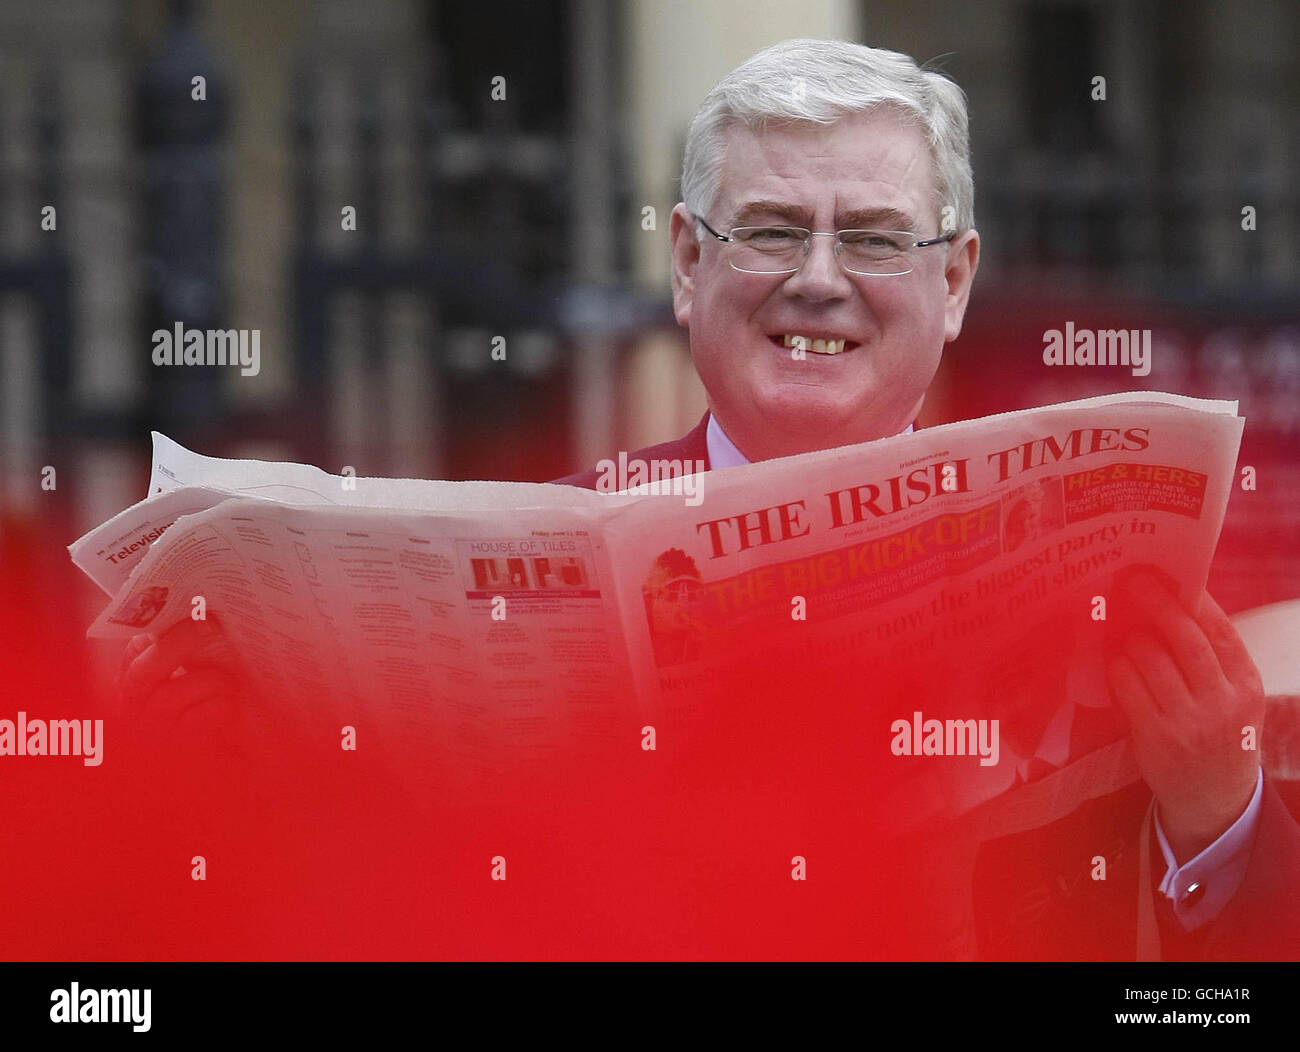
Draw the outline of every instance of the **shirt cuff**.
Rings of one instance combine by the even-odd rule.
[[[1157,809],[1155,825],[1158,840],[1167,868],[1158,889],[1173,903],[1173,912],[1185,931],[1191,931],[1215,919],[1237,892],[1245,876],[1261,808],[1263,779],[1261,770],[1258,774],[1254,794],[1242,814],[1220,837],[1185,864],[1179,866],[1161,826]]]

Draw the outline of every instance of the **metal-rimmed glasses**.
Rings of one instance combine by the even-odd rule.
[[[718,233],[701,217],[695,216],[706,231],[720,241],[729,245],[728,260],[733,269],[743,273],[770,274],[788,274],[797,272],[809,256],[812,236],[830,236],[835,238],[834,253],[841,267],[851,273],[870,276],[900,276],[913,271],[912,250],[952,241],[956,232],[920,241],[913,232],[869,229],[849,229],[833,232],[820,232],[798,227],[768,225],[735,227],[726,235]]]

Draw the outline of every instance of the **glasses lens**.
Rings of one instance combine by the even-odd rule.
[[[758,273],[773,273],[792,272],[798,269],[804,259],[809,232],[803,228],[770,227],[740,227],[732,230],[732,266],[739,270]]]
[[[847,230],[838,232],[837,247],[842,265],[848,270],[860,274],[894,275],[908,273],[911,269],[909,252],[916,239],[912,233],[900,231]]]

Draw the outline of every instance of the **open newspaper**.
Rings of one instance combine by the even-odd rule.
[[[89,632],[100,638],[159,632],[206,611],[216,616],[250,674],[288,714],[306,721],[330,712],[354,724],[360,708],[376,734],[393,745],[437,744],[454,763],[480,764],[489,750],[541,751],[558,741],[626,737],[628,726],[680,718],[727,668],[755,653],[850,665],[886,650],[892,660],[922,662],[947,684],[1002,683],[1032,637],[1043,647],[1047,622],[1064,616],[1076,628],[1097,621],[1116,571],[1141,563],[1162,568],[1187,600],[1203,589],[1232,485],[1243,423],[1235,403],[1137,391],[937,426],[879,441],[691,476],[668,477],[681,465],[620,465],[638,486],[615,494],[547,484],[338,477],[304,465],[205,458],[156,433],[149,495],[71,545],[72,559],[112,598]],[[963,766],[961,778],[929,788],[936,810],[969,811],[1007,790],[1014,764]],[[1061,688],[1063,703],[1104,704],[1099,662],[1082,661]],[[1118,745],[1086,778],[1095,793],[1133,776],[1131,759]],[[1074,630],[1071,645],[1086,650],[1101,634]],[[1058,806],[1037,799],[1034,822]]]

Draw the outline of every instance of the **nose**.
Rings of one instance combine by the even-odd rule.
[[[787,293],[815,302],[820,302],[847,297],[852,291],[852,287],[835,254],[835,234],[814,232],[810,236],[809,252],[800,269],[789,277],[783,284]]]

